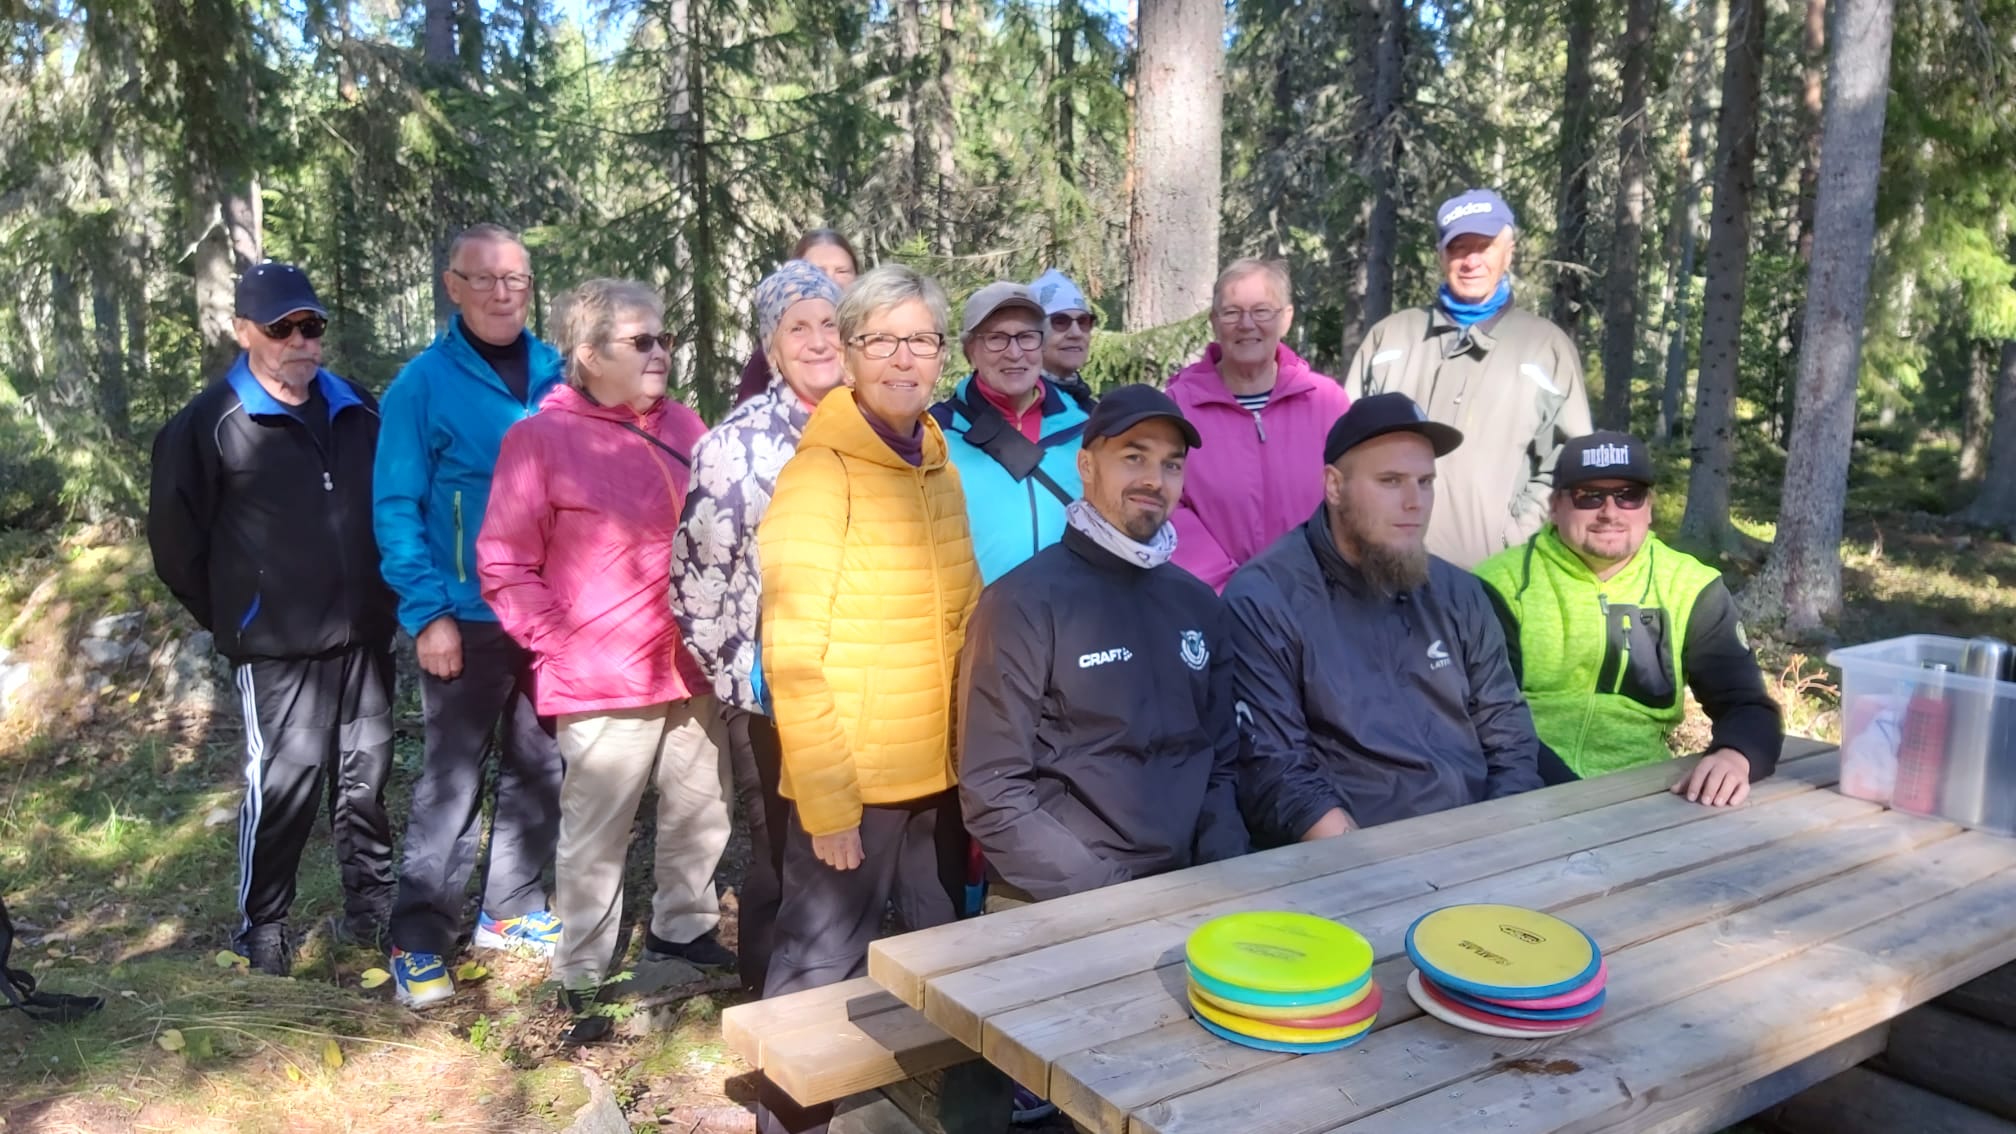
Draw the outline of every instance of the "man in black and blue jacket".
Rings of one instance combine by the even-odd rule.
[[[292,963],[285,927],[302,852],[313,825],[325,774],[331,778],[331,821],[343,883],[346,930],[364,940],[376,938],[392,903],[391,831],[382,796],[391,758],[393,600],[381,579],[372,524],[371,479],[380,423],[372,395],[319,367],[327,314],[301,270],[271,261],[253,267],[237,284],[234,330],[243,352],[226,372],[164,426],[155,439],[147,530],[157,574],[232,662],[245,720],[247,791],[240,809],[240,926],[232,946],[261,971],[285,976]]]

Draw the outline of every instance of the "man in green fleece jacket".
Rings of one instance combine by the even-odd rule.
[[[1597,432],[1567,442],[1556,465],[1549,524],[1523,544],[1498,553],[1476,568],[1505,626],[1508,649],[1542,740],[1560,758],[1554,779],[1602,774],[1666,758],[1665,737],[1685,716],[1684,686],[1692,691],[1713,723],[1711,747],[1691,775],[1674,785],[1674,792],[1715,807],[1742,803],[1752,783],[1772,774],[1781,748],[1782,718],[1742,633],[1732,599],[1717,570],[1651,536],[1653,468],[1644,443],[1623,433]]]

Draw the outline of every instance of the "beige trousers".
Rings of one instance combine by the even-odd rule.
[[[658,791],[651,932],[667,942],[684,944],[715,928],[719,920],[719,901],[712,881],[729,836],[731,821],[730,772],[723,726],[715,697],[703,695],[688,700],[613,712],[561,715],[556,735],[564,762],[553,912],[564,925],[551,965],[553,976],[565,989],[592,989],[608,974],[620,929],[626,855],[639,805],[648,784]]]

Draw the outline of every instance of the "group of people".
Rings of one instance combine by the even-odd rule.
[[[287,907],[325,776],[350,934],[388,947],[400,1000],[417,1007],[447,998],[479,836],[487,753],[497,755],[492,834],[472,943],[547,951],[581,1043],[607,1032],[594,1000],[618,961],[624,856],[646,786],[656,787],[655,885],[643,956],[737,966],[747,987],[770,997],[860,976],[889,907],[913,929],[1662,759],[1690,688],[1714,724],[1710,751],[1673,790],[1708,805],[1736,805],[1776,764],[1781,723],[1717,572],[1651,536],[1654,470],[1641,440],[1592,430],[1577,351],[1560,329],[1512,304],[1513,214],[1498,194],[1478,189],[1436,211],[1445,281],[1434,300],[1373,326],[1340,380],[1316,372],[1283,342],[1295,318],[1284,265],[1239,259],[1216,280],[1206,354],[1167,382],[1093,392],[1081,376],[1098,313],[1063,273],[981,287],[961,307],[957,342],[972,371],[938,398],[952,337],[950,303],[935,281],[899,264],[863,271],[844,237],[816,230],[753,293],[758,344],[737,407],[712,429],[666,393],[671,340],[658,294],[635,281],[588,280],[557,301],[552,347],[525,330],[532,267],[516,236],[484,224],[454,241],[446,285],[459,313],[378,400],[319,366],[326,312],[298,268],[260,264],[237,287],[239,359],[156,438],[149,533],[159,574],[234,663],[246,724],[238,949],[264,972],[288,971]],[[386,807],[394,625],[415,638],[426,751],[395,881]],[[734,953],[718,941],[714,877],[737,801],[751,838]],[[763,1087],[762,1130],[818,1130],[830,1116]]]

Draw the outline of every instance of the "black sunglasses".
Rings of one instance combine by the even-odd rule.
[[[1602,508],[1606,499],[1613,500],[1619,509],[1630,511],[1642,508],[1649,497],[1650,487],[1643,485],[1628,485],[1609,489],[1599,488],[1576,487],[1569,490],[1571,502],[1577,510],[1592,511]]]
[[[1096,314],[1087,312],[1074,316],[1064,313],[1057,313],[1049,316],[1049,324],[1052,330],[1061,333],[1068,331],[1075,323],[1080,330],[1089,332],[1097,326],[1098,318]]]
[[[611,342],[620,342],[629,344],[640,354],[648,354],[653,344],[670,351],[674,341],[673,333],[665,331],[656,334],[642,333],[632,336],[614,338]]]
[[[276,341],[284,341],[289,339],[297,329],[305,340],[315,340],[324,336],[329,322],[321,316],[309,315],[295,320],[282,319],[268,324],[260,325],[260,330],[269,338]]]

